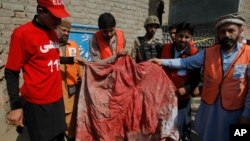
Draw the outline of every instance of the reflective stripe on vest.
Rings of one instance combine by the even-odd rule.
[[[101,31],[97,31],[95,34],[95,35],[97,42],[100,52],[100,56],[102,60],[103,59],[113,56],[112,55],[111,47],[109,45],[104,39],[102,34]],[[125,45],[125,41],[123,33],[121,30],[116,29],[115,32],[116,32],[116,36],[117,42],[116,40],[117,45],[116,48],[116,52],[117,52],[121,49],[123,49]]]
[[[227,72],[223,76],[223,72],[221,54],[221,49],[219,45],[214,45],[213,47],[207,48],[205,52],[204,67],[203,73],[204,75],[202,91],[202,100],[208,104],[213,104],[216,100],[220,92],[221,95],[222,105],[225,109],[230,110],[236,110],[242,108],[244,105],[244,101],[246,94],[247,82],[246,73],[250,58],[250,47],[245,45],[241,47],[237,55],[229,67]]]

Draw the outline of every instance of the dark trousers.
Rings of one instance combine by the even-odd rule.
[[[64,141],[64,133],[60,133],[60,134],[51,140],[49,141]]]
[[[65,119],[64,112],[64,105],[62,97],[61,99],[53,103],[49,104],[45,104],[41,105],[35,104],[25,101],[23,106],[25,125],[27,126],[30,138],[30,141],[63,141],[63,136],[66,129]]]

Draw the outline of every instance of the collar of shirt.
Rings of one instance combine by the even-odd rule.
[[[36,20],[38,17],[38,15],[35,15],[32,21],[33,24],[38,27],[44,30],[52,30],[48,28],[44,25],[43,25]]]
[[[149,44],[153,44],[159,41],[157,41],[158,39],[154,37],[153,37],[150,39],[146,38],[146,35],[145,35],[143,40],[144,40],[145,43]]]
[[[239,51],[242,46],[242,44],[238,42],[237,43],[235,48],[233,48],[232,52],[228,54],[227,52],[226,54],[226,51],[222,49],[220,50],[222,50],[222,54],[223,58],[228,57],[229,57],[233,54],[234,54]]]
[[[68,43],[59,43],[59,47],[66,46],[66,45],[70,45],[70,42],[66,42]]]
[[[242,46],[243,45],[238,42],[236,46],[232,51],[231,53],[227,54],[225,50],[222,49],[221,53],[222,53],[223,68],[223,70],[224,74],[225,74],[229,67],[232,62],[236,56],[238,52]]]
[[[181,55],[182,54],[187,50],[187,46],[185,46],[185,48],[183,50],[179,51],[177,49],[176,44],[174,47],[174,56],[175,58],[179,58]]]

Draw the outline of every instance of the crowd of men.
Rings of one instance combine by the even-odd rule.
[[[217,43],[207,49],[199,51],[192,39],[194,32],[194,26],[190,23],[184,22],[173,25],[169,27],[169,33],[173,42],[165,44],[162,40],[155,37],[158,28],[162,25],[157,16],[152,15],[145,19],[144,27],[146,32],[144,36],[139,36],[135,39],[133,47],[130,54],[126,49],[126,42],[124,34],[121,29],[116,28],[116,21],[114,16],[110,13],[105,12],[99,16],[98,23],[99,30],[95,32],[93,37],[90,41],[90,50],[92,61],[97,63],[108,64],[112,63],[122,56],[129,55],[136,63],[151,62],[162,66],[167,75],[176,87],[175,93],[178,100],[178,122],[179,140],[192,140],[190,136],[191,132],[191,97],[198,88],[202,100],[196,117],[195,126],[195,130],[199,135],[201,141],[229,141],[229,124],[250,124],[250,92],[248,87],[250,74],[249,68],[250,56],[250,48],[246,43],[242,42],[243,27],[245,23],[245,19],[237,14],[230,14],[222,16],[215,20],[215,27],[218,39]],[[10,99],[11,110],[8,114],[7,122],[12,125],[22,127],[27,126],[29,136],[31,141],[63,141],[65,137],[70,141],[75,140],[77,125],[77,106],[82,77],[84,77],[84,66],[88,64],[80,55],[77,43],[68,39],[71,25],[70,21],[60,20],[69,16],[69,14],[65,9],[63,3],[56,3],[52,0],[37,0],[37,12],[33,20],[18,27],[14,30],[11,38],[8,58],[5,68],[5,77],[7,84],[7,88]],[[19,74],[22,70],[24,81],[23,85],[19,90]]]

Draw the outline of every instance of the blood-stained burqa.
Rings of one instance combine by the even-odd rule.
[[[77,129],[76,141],[113,141],[134,140],[141,141],[148,140],[157,141],[164,138],[171,138],[178,141],[179,136],[176,121],[177,123],[177,99],[175,95],[175,87],[162,69],[162,68],[150,62],[146,62],[138,64],[134,63],[129,56],[119,58],[114,64],[107,64],[89,63],[86,67],[86,72],[82,83],[78,106]]]

